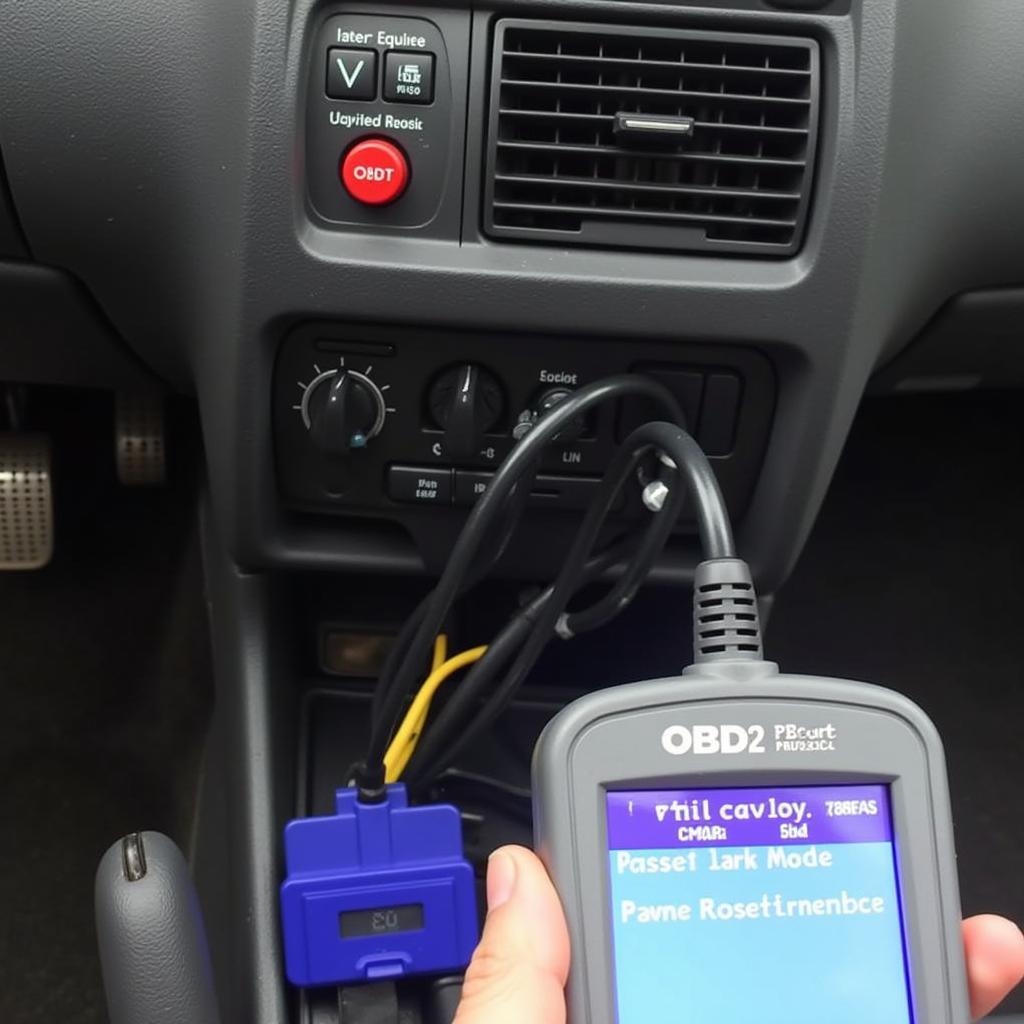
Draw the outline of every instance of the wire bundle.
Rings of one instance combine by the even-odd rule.
[[[659,383],[639,375],[621,375],[582,388],[544,415],[511,452],[472,511],[438,583],[416,609],[399,634],[375,692],[367,758],[355,771],[361,801],[381,800],[386,783],[400,777],[414,789],[429,783],[503,712],[553,634],[567,638],[604,625],[628,605],[653,567],[677,520],[685,492],[691,493],[704,549],[708,558],[730,558],[734,554],[731,530],[717,483],[703,451],[679,425],[683,417],[673,397]],[[516,613],[487,648],[478,647],[447,660],[440,640],[445,620],[456,598],[486,574],[501,555],[522,515],[543,450],[567,425],[600,404],[630,396],[652,398],[672,422],[652,422],[639,427],[617,448],[556,580]],[[653,453],[659,453],[658,475],[665,501],[649,508],[652,517],[640,538],[618,541],[603,551],[594,550],[619,495]],[[621,563],[625,568],[607,594],[590,607],[570,613],[565,610],[579,590]],[[425,725],[433,697],[447,678],[467,666],[469,672],[427,730]],[[412,693],[433,646],[433,668],[397,727],[399,714]],[[478,558],[488,539],[495,538],[488,558]]]

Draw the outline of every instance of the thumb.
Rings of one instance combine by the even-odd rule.
[[[466,973],[462,997],[454,1024],[565,1024],[566,1014],[564,991],[569,963],[569,939],[561,904],[541,862],[532,852],[520,847],[504,847],[490,857],[487,879],[488,914],[481,940]]]

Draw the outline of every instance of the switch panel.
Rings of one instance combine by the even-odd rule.
[[[522,432],[551,402],[602,376],[641,371],[663,382],[678,399],[692,433],[709,441],[712,463],[734,517],[738,522],[758,475],[771,424],[775,397],[774,372],[767,358],[753,349],[732,346],[466,334],[308,323],[284,338],[276,368],[273,411],[278,486],[285,506],[302,513],[331,513],[394,522],[411,533],[429,564],[440,564],[446,546]],[[574,528],[591,499],[613,451],[627,430],[655,416],[656,409],[624,403],[600,408],[551,444],[542,460],[527,504],[527,526],[532,517],[546,540]],[[636,493],[614,510],[624,522],[645,516]]]
[[[450,54],[468,54],[470,13],[414,8],[392,7],[385,15],[336,9],[325,18],[314,35],[308,54],[306,129],[306,180],[311,210],[327,227],[371,233],[420,232],[430,237],[457,239],[460,225],[467,88],[465,59],[452,62]]]

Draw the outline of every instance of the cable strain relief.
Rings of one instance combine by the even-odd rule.
[[[386,776],[386,770],[383,764],[370,767],[363,762],[355,767],[354,781],[358,791],[358,801],[363,804],[377,804],[385,802],[387,797]]]
[[[732,660],[757,661],[762,659],[762,639],[757,598],[750,570],[746,562],[737,558],[723,558],[704,561],[697,566],[694,584],[693,634],[695,663]]]

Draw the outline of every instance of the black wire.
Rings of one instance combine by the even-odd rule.
[[[455,545],[444,572],[429,599],[427,608],[407,652],[382,697],[379,720],[372,723],[365,764],[360,774],[361,797],[367,801],[382,800],[384,791],[384,757],[390,737],[404,702],[411,692],[430,648],[454,600],[461,590],[483,540],[489,532],[492,522],[518,481],[533,471],[544,449],[570,423],[605,402],[630,396],[645,396],[653,399],[675,420],[683,422],[682,413],[675,399],[662,384],[641,375],[620,375],[584,386],[547,412],[514,448],[496,472],[487,489],[475,504]]]
[[[539,594],[509,622],[500,634],[488,647],[486,654],[473,665],[460,687],[470,686],[476,692],[482,692],[488,687],[491,679],[498,674],[526,636],[536,613],[550,597],[552,590],[550,586]],[[581,578],[581,586],[593,581],[618,564],[632,558],[637,548],[636,542],[627,539],[613,544],[588,561]],[[401,635],[416,628],[420,612],[427,605],[424,599],[404,626]],[[480,680],[474,684],[474,675]],[[408,769],[404,775],[409,777]]]
[[[378,676],[371,703],[371,723],[380,723],[386,695],[391,689],[399,667],[408,653],[420,624],[429,607],[433,591],[429,591],[421,600],[401,628]],[[513,535],[526,506],[532,486],[532,477],[523,480],[514,488],[501,512],[501,519],[495,524],[494,533],[498,536],[486,559],[476,564],[464,583],[463,592],[468,590],[486,576],[503,555]]]
[[[678,473],[671,471],[671,478],[668,482],[669,492],[664,506],[657,515],[651,529],[645,532],[642,542],[626,570],[602,598],[589,607],[565,614],[559,625],[559,634],[567,638],[600,628],[621,613],[632,601],[650,573],[676,525],[686,492]]]
[[[371,722],[380,721],[382,707],[384,703],[384,697],[402,660],[407,656],[416,632],[428,609],[431,593],[427,593],[416,606],[401,628],[378,676],[377,684],[373,693],[371,705]]]
[[[437,787],[442,787],[451,782],[475,785],[492,789],[503,795],[524,801],[528,803],[532,801],[532,793],[530,787],[523,787],[480,773],[454,768],[449,768],[438,774],[432,784]]]
[[[537,615],[533,631],[495,696],[495,703],[503,706],[501,693],[512,693],[532,667],[578,585],[579,576],[593,542],[624,484],[639,461],[654,444],[676,457],[676,465],[696,493],[704,495],[704,504],[714,508],[698,514],[698,522],[706,551],[713,551],[712,558],[729,557],[722,552],[731,551],[732,537],[720,492],[705,455],[686,432],[669,424],[649,423],[634,430],[616,453],[557,579],[550,599]],[[649,528],[649,532],[658,532],[666,517],[659,513]],[[478,718],[473,721],[473,731],[477,731]],[[493,716],[487,711],[488,723]],[[661,530],[665,539],[669,533]]]
[[[534,624],[536,617],[552,596],[554,589],[553,583],[534,598],[510,620],[489,645],[486,653],[470,669],[449,701],[459,698],[458,708],[467,709],[446,714],[447,704],[437,720],[431,722],[430,729],[421,736],[418,746],[402,777],[410,789],[415,789],[418,779],[429,781],[450,761],[448,754],[451,748],[446,737],[461,729],[463,716],[475,713],[475,698],[481,696],[491,688],[493,681],[524,642]],[[636,541],[628,539],[613,544],[587,562],[579,582],[580,587],[593,582],[614,566],[632,557],[637,547]]]
[[[469,798],[475,803],[485,807],[492,806],[504,818],[513,818],[527,825],[532,824],[532,794],[529,788],[518,786],[484,774],[449,768],[440,774],[430,788],[429,797],[432,803],[439,797],[443,797],[450,788],[463,788],[476,793]]]
[[[632,445],[627,441],[615,453],[555,582],[507,625],[489,647],[487,652],[454,692],[426,733],[420,739],[412,759],[403,775],[410,786],[452,761],[459,751],[497,716],[535,663],[541,651],[548,641],[558,618],[571,598],[587,579],[587,559],[624,483],[630,478],[648,449],[646,444]],[[511,657],[516,659],[481,710],[476,703]]]
[[[646,453],[654,447],[669,457],[695,497],[698,527],[707,559],[734,557],[733,539],[724,502],[709,462],[701,449],[683,429],[667,423],[648,423],[633,431],[616,452],[555,584],[501,633],[496,641],[504,645],[493,661],[507,662],[512,645],[522,642],[510,668],[481,707],[474,706],[497,672],[472,672],[463,681],[420,742],[404,776],[413,788],[449,763],[494,721],[512,699],[514,694],[536,662],[574,592],[579,588],[587,555],[623,484]],[[675,498],[654,516],[641,546],[643,560],[652,565],[660,549],[654,542],[665,543],[677,516],[683,488],[677,486]],[[628,586],[617,596],[632,599],[644,577],[628,571]]]
[[[475,805],[486,808],[492,807],[504,818],[514,818],[528,826],[534,819],[534,797],[526,786],[516,785],[503,779],[473,771],[464,771],[460,768],[447,768],[439,774],[430,787],[429,798],[431,803],[444,798],[450,790],[469,790],[469,800]]]
[[[717,479],[706,455],[690,434],[677,425],[665,422],[652,422],[638,428],[630,437],[639,440],[641,435],[673,462],[685,480],[695,511],[704,560],[736,558],[736,550],[729,515]]]
[[[525,511],[534,487],[537,465],[536,462],[513,486],[503,511],[505,522],[499,523],[493,532],[498,536],[487,558],[477,563],[477,567],[467,574],[468,583],[466,589],[483,579],[503,556],[514,534]]]

